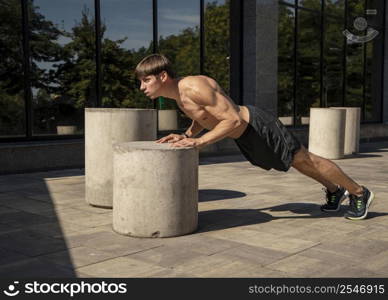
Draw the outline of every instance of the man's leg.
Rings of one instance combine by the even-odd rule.
[[[324,185],[330,193],[327,194],[328,202],[320,208],[325,211],[337,211],[343,199],[344,192],[339,189],[335,192],[332,192],[337,189],[336,184],[344,188],[350,192],[350,209],[344,214],[347,219],[358,220],[366,218],[368,213],[368,209],[374,198],[374,194],[366,188],[359,185],[348,176],[333,162],[313,154],[308,151],[303,147],[296,153],[292,162],[292,166],[302,173],[316,180]]]
[[[357,195],[361,195],[364,189],[354,181],[341,170],[336,164],[329,160],[318,156],[310,152],[302,146],[301,150],[298,151],[295,155],[292,164],[293,167],[303,174],[312,178],[316,180],[322,184],[331,192],[333,192],[337,189],[337,185],[345,188],[350,194]]]

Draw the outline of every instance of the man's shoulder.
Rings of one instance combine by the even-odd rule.
[[[180,86],[184,87],[188,86],[192,86],[194,84],[208,84],[210,80],[211,81],[214,80],[209,77],[204,75],[191,75],[182,78],[179,83]]]

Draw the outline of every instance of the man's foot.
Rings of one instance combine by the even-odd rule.
[[[336,191],[332,193],[327,190],[326,191],[326,204],[325,204],[321,206],[321,210],[327,212],[336,212],[340,210],[341,203],[347,198],[349,194],[344,188],[340,187]]]
[[[363,192],[362,196],[350,195],[350,207],[349,209],[345,214],[346,219],[357,220],[365,219],[367,216],[369,207],[374,198],[374,196],[373,192],[370,192],[367,188],[363,187]]]

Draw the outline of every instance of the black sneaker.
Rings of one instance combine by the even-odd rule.
[[[325,204],[321,206],[321,210],[327,212],[336,212],[340,210],[341,203],[347,198],[349,194],[344,188],[340,187],[336,191],[332,193],[327,190],[326,191],[326,204]]]
[[[373,192],[370,192],[367,188],[363,187],[363,192],[362,196],[350,195],[350,200],[349,202],[350,206],[349,210],[344,214],[347,219],[356,220],[366,219],[368,213],[368,209],[372,202],[374,198],[374,196]]]

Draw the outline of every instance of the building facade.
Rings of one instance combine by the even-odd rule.
[[[89,107],[159,108],[161,119],[163,110],[175,111],[175,122],[159,123],[160,135],[170,131],[182,131],[191,123],[170,99],[148,100],[139,90],[138,82],[133,73],[134,68],[141,58],[152,53],[163,53],[171,59],[179,76],[202,74],[214,77],[236,103],[255,105],[273,113],[305,140],[309,121],[309,108],[314,107],[351,106],[361,107],[362,115],[361,137],[365,140],[388,138],[388,88],[384,84],[388,75],[388,53],[386,27],[388,8],[385,0],[143,0],[68,0],[64,1],[36,0],[1,0],[0,5],[0,57],[0,154],[0,173],[51,168],[83,166],[83,108]]]

